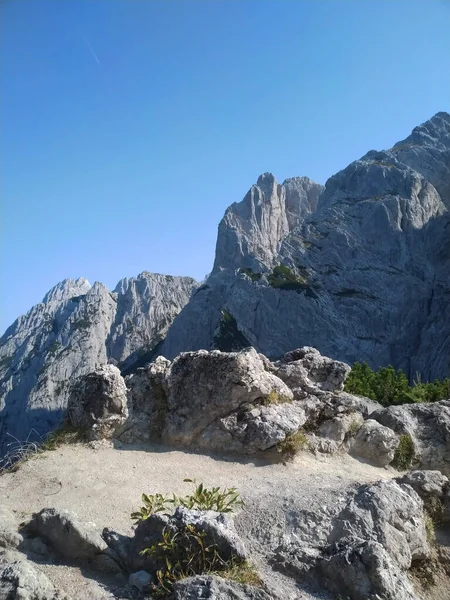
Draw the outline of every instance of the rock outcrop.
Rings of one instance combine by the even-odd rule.
[[[271,174],[262,175],[241,202],[230,205],[220,223],[213,271],[175,320],[161,349],[163,355],[171,359],[183,351],[205,348],[230,349],[230,336],[234,336],[235,349],[249,345],[273,359],[296,347],[313,346],[323,354],[346,362],[367,361],[373,369],[390,364],[403,369],[411,379],[419,372],[424,380],[447,376],[450,372],[450,305],[449,301],[450,241],[448,234],[450,222],[450,114],[438,113],[389,151],[371,151],[329,179],[324,188],[302,178],[278,184]]]
[[[114,433],[125,421],[128,414],[127,401],[127,388],[118,368],[112,365],[102,365],[93,372],[74,380],[70,388],[68,403],[68,420],[72,427],[86,434],[90,440],[110,438]]]
[[[422,403],[388,407],[372,413],[371,418],[388,427],[400,435],[410,435],[414,448],[414,455],[412,459],[412,466],[418,469],[437,469],[446,475],[450,475],[450,399],[432,403]]]
[[[143,273],[137,277],[122,280],[113,293],[98,282],[91,287],[87,279],[65,280],[48,292],[43,301],[17,320],[0,339],[0,456],[7,451],[7,443],[14,440],[40,439],[60,422],[66,409],[71,380],[111,361],[126,369],[140,361],[147,362],[156,345],[164,338],[171,323],[188,301],[196,285],[194,279]]]

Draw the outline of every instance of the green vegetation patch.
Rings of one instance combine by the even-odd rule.
[[[385,406],[419,402],[432,402],[450,398],[450,378],[427,383],[422,383],[419,377],[410,387],[407,377],[400,369],[396,371],[391,365],[374,371],[365,363],[355,362],[345,384],[345,392],[365,396],[374,400]]]
[[[218,324],[213,340],[214,344],[214,348],[224,352],[229,352],[238,351],[248,347],[251,345],[245,336],[239,329],[236,319],[225,309],[222,309],[221,314],[221,318]]]
[[[270,286],[274,288],[289,291],[294,291],[298,293],[302,292],[309,296],[316,297],[316,295],[312,290],[308,278],[307,271],[303,268],[303,275],[295,274],[288,266],[281,264],[273,268],[272,272],[267,277]]]
[[[304,450],[309,449],[310,445],[307,436],[303,430],[299,430],[286,436],[285,439],[278,443],[276,448],[277,452],[281,454],[288,459],[293,459],[300,451]]]
[[[250,268],[239,268],[239,273],[247,275],[253,282],[255,282],[261,279],[262,275],[262,273],[255,272]]]
[[[415,452],[413,440],[409,434],[405,434],[400,436],[400,441],[398,446],[395,452],[394,458],[391,464],[398,470],[402,471],[410,469],[415,456]]]
[[[264,406],[276,405],[288,403],[292,403],[292,399],[282,394],[278,394],[276,391],[272,390],[263,400],[263,401]]]

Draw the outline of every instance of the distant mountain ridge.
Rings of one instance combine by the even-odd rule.
[[[120,280],[113,293],[98,281],[92,287],[85,278],[63,280],[47,293],[42,302],[14,322],[0,339],[0,454],[11,439],[8,433],[23,441],[33,428],[41,436],[58,423],[67,405],[68,384],[71,378],[87,373],[99,365],[112,361],[124,368],[151,352],[165,336],[170,325],[198,284],[192,278],[161,275],[145,272],[136,277]]]
[[[190,278],[143,273],[135,278],[124,278],[112,292],[98,282],[91,287],[86,279],[66,280],[53,288],[40,303],[13,324],[0,339],[0,453],[5,450],[6,432],[24,438],[33,427],[42,435],[58,422],[66,407],[68,381],[106,362],[116,362],[126,373],[159,354],[172,358],[182,351],[217,348],[228,351],[250,345],[273,359],[300,346],[314,346],[322,353],[348,363],[363,359],[375,368],[389,364],[402,369],[412,378],[417,372],[426,380],[450,375],[450,115],[442,111],[417,128],[407,138],[386,151],[371,151],[320,185],[305,177],[294,177],[279,184],[271,173],[262,174],[241,202],[230,205],[220,223],[213,271],[201,285]]]

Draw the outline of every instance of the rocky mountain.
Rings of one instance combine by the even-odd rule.
[[[387,151],[371,151],[329,179],[324,187],[305,177],[294,177],[279,184],[269,172],[260,177],[242,201],[229,206],[219,226],[214,267],[206,281],[199,286],[191,279],[144,273],[135,278],[123,279],[112,293],[99,282],[91,286],[85,279],[65,280],[50,291],[42,302],[16,321],[0,339],[0,437],[5,450],[6,432],[23,439],[33,428],[43,433],[57,423],[66,407],[69,380],[109,361],[118,365],[125,376],[159,354],[171,359],[183,351],[203,349],[237,350],[251,345],[273,360],[296,347],[310,346],[335,359],[351,363],[366,360],[373,369],[390,364],[403,369],[412,380],[418,372],[424,381],[450,375],[450,114],[441,112],[413,130],[410,136]]]
[[[64,280],[47,293],[43,300],[13,324],[0,339],[0,454],[5,451],[7,443],[13,439],[7,433],[23,441],[31,433],[31,437],[38,437],[51,429],[60,419],[66,407],[69,383],[72,378],[89,372],[97,366],[110,362],[117,364],[126,372],[128,365],[147,360],[150,354],[165,336],[171,323],[189,299],[197,284],[193,279],[186,277],[175,277],[144,272],[137,277],[122,279],[112,293],[100,282],[91,286],[85,278]]]
[[[233,350],[250,345],[272,358],[303,345],[313,346],[329,356],[351,363],[364,360],[375,368],[389,364],[402,369],[413,379],[418,372],[424,380],[450,375],[450,114],[442,112],[413,130],[410,136],[387,151],[371,151],[329,179],[323,187],[306,178],[287,179],[280,186],[272,174],[263,174],[241,202],[230,205],[219,226],[215,263],[212,273],[175,320],[161,349],[161,354],[171,359],[184,350],[209,349]]]

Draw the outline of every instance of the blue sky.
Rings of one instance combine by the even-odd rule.
[[[218,223],[228,205],[241,199],[260,173],[271,170],[278,179],[306,174],[320,183],[371,148],[387,148],[437,111],[450,109],[450,0],[4,0],[0,6],[2,63],[0,72],[1,96],[1,330],[41,299],[47,290],[63,278],[83,276],[113,288],[119,279],[145,270],[201,278],[211,269]]]

